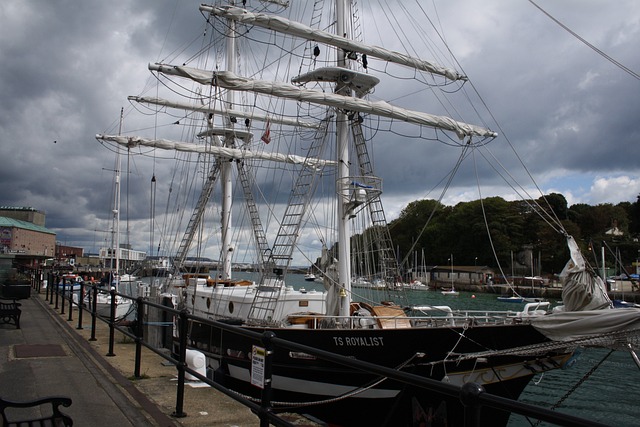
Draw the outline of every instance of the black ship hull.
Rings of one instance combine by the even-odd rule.
[[[512,324],[475,327],[453,327],[386,329],[274,329],[246,327],[255,332],[272,331],[278,338],[422,377],[457,385],[472,381],[481,384],[486,392],[516,400],[535,373],[559,368],[570,353],[549,353],[533,355],[500,355],[500,350],[544,343],[549,341],[529,325]],[[274,411],[299,413],[309,415],[336,426],[410,426],[425,420],[433,425],[462,425],[464,413],[459,397],[445,395],[321,359],[308,354],[276,348],[273,353],[272,399]],[[261,388],[251,384],[252,354],[254,346],[262,346],[261,342],[194,321],[190,329],[190,343],[209,358],[212,378],[226,387],[256,399],[260,398]],[[506,425],[510,414],[485,407],[481,417],[493,426]],[[486,355],[472,358],[458,358],[457,355],[482,352]],[[488,351],[495,355],[486,356]]]

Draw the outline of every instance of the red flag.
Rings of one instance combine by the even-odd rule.
[[[269,144],[271,140],[270,135],[270,122],[271,121],[267,120],[266,127],[261,139],[264,143]]]

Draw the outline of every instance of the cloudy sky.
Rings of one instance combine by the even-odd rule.
[[[0,3],[0,155],[2,159],[0,205],[29,206],[46,212],[46,226],[56,232],[59,242],[95,252],[103,243],[105,229],[109,225],[114,156],[94,139],[95,133],[116,133],[120,108],[127,105],[126,96],[140,94],[149,78],[148,65],[204,28],[197,1],[144,0],[84,1],[9,0]],[[640,3],[636,0],[536,0],[538,5],[576,34],[632,72],[625,71],[567,31],[526,0],[434,0],[427,6],[450,48],[495,118],[501,137],[515,147],[544,193],[561,192],[571,204],[634,202],[640,193],[640,54]],[[415,155],[412,163],[385,178],[385,200],[390,206],[387,217],[394,218],[409,201],[425,197],[434,198],[424,180],[444,176],[450,167],[423,163],[425,159]],[[480,198],[472,182],[457,182],[444,200],[447,204]],[[389,11],[386,2],[371,1],[364,14]],[[513,191],[496,183],[488,195],[512,196]],[[146,182],[129,188],[129,199],[136,200],[136,192],[149,192]],[[147,234],[138,233],[133,247],[147,250]],[[141,224],[149,217],[145,206],[130,219]],[[376,148],[378,161],[385,158],[384,146]],[[366,27],[365,34],[377,33],[372,27]],[[428,170],[427,178],[414,172]],[[373,21],[383,24],[380,14]]]

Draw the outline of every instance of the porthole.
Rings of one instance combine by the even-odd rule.
[[[232,301],[230,301],[228,305],[228,307],[229,313],[233,313],[234,311],[234,305]]]

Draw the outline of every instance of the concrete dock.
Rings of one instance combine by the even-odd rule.
[[[196,387],[186,386],[183,410],[185,417],[173,417],[176,409],[177,370],[158,355],[143,347],[141,379],[134,379],[135,344],[132,339],[116,331],[113,356],[106,356],[109,349],[109,329],[107,323],[96,321],[96,341],[91,341],[91,317],[85,312],[83,316],[83,329],[78,329],[77,307],[73,309],[73,321],[68,321],[68,311],[63,315],[40,294],[33,293],[29,298],[20,300],[22,311],[19,330],[13,324],[0,324],[0,396],[8,400],[23,401],[52,396],[64,396],[72,399],[72,406],[61,410],[73,418],[74,425],[98,427],[127,426],[213,426],[259,426],[259,418],[246,407],[203,383]],[[298,425],[314,425],[303,420],[293,418],[289,421]]]

